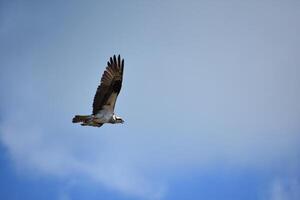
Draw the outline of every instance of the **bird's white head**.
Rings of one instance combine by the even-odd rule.
[[[114,118],[116,119],[114,120],[116,124],[117,123],[122,123],[123,125],[124,121],[121,117],[115,116]]]

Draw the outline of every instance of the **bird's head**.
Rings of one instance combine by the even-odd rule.
[[[122,123],[123,125],[124,121],[121,117],[116,116],[115,120],[117,124],[118,123]]]

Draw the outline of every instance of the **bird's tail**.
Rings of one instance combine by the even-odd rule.
[[[78,122],[88,123],[86,122],[90,119],[90,115],[75,115],[75,116],[72,120],[73,123],[80,123]]]

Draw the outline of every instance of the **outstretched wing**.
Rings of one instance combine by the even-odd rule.
[[[124,63],[124,59],[121,60],[120,55],[116,58],[115,54],[112,59],[112,56],[107,64],[107,66],[102,76],[100,84],[97,89],[96,93],[94,97],[93,108],[93,114],[97,114],[101,109],[108,109],[112,111],[114,110],[115,105],[117,98],[118,95],[121,89],[123,76]]]

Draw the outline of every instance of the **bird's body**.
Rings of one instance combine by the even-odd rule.
[[[124,123],[123,119],[119,117],[114,114],[114,109],[116,101],[122,85],[123,74],[124,64],[124,60],[121,61],[120,56],[118,56],[118,60],[115,55],[113,58],[110,58],[110,62],[107,63],[107,67],[102,76],[100,85],[98,87],[94,98],[93,107],[93,115],[75,115],[72,121],[73,123],[77,123],[81,122],[81,126],[89,126],[100,127],[106,123],[116,124],[114,123]]]

